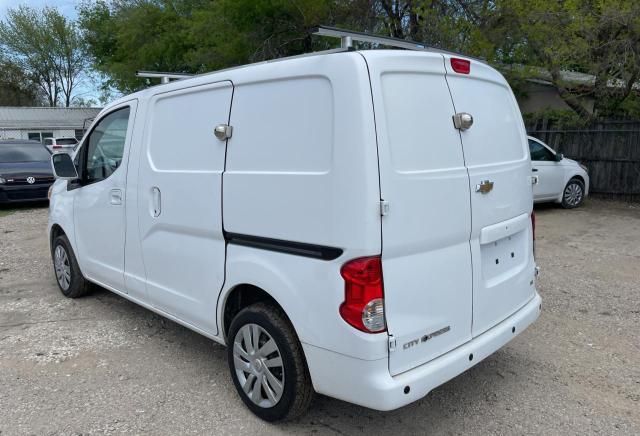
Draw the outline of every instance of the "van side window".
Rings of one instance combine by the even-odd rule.
[[[105,179],[111,175],[119,167],[123,157],[126,136],[130,111],[129,106],[115,111],[109,114],[99,121],[85,142],[86,146],[84,164],[84,171],[85,183],[94,183]]]
[[[529,139],[529,144],[531,159],[533,161],[554,161],[555,159],[552,153],[545,147],[541,144],[536,141]]]

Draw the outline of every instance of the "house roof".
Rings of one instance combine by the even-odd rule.
[[[100,112],[101,108],[69,108],[47,107],[12,107],[0,106],[0,129],[37,129],[54,128],[59,129],[63,128],[74,129],[78,129],[82,128],[85,120],[93,118]]]

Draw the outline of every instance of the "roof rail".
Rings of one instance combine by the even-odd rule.
[[[169,83],[171,79],[178,79],[176,80],[188,78],[193,76],[192,74],[180,73],[157,72],[149,71],[136,71],[136,77],[147,78],[160,78],[162,84]]]
[[[351,31],[323,25],[313,28],[311,33],[316,35],[323,36],[336,37],[341,38],[341,46],[344,48],[348,48],[352,47],[354,41],[366,42],[413,50],[423,50],[432,48],[417,42],[396,38],[374,35],[362,32]]]
[[[353,41],[366,42],[411,50],[444,53],[451,55],[463,56],[487,64],[486,60],[453,51],[442,49],[417,42],[398,38],[375,35],[367,33],[348,30],[327,26],[320,25],[315,27],[311,30],[311,34],[322,36],[336,37],[341,39],[341,47],[344,49],[353,50]]]

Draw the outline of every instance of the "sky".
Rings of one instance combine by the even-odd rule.
[[[47,6],[57,7],[61,13],[70,18],[75,19],[77,15],[75,9],[76,5],[80,3],[79,1],[69,0],[0,0],[0,19],[5,19],[7,9],[16,7],[22,4],[36,8],[40,8]]]

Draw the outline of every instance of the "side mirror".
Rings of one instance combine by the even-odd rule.
[[[51,156],[51,160],[54,176],[59,179],[72,180],[78,179],[78,174],[70,155],[66,153],[58,153]]]
[[[556,162],[560,162],[564,157],[562,153],[556,153],[555,156],[555,160]]]

